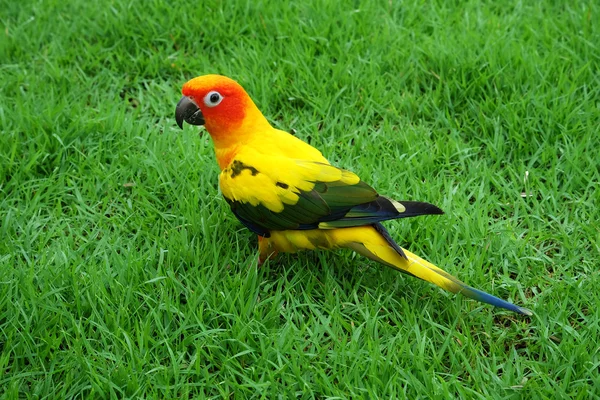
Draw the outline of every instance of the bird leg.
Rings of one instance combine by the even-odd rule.
[[[263,265],[267,260],[272,258],[276,256],[278,252],[274,248],[273,250],[269,239],[258,235],[258,266]]]

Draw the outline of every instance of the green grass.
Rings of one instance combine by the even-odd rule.
[[[600,8],[596,1],[520,2],[372,1],[233,2],[23,1],[0,0],[0,332],[0,398],[393,398],[592,398],[600,393],[600,210]],[[400,244],[425,257],[474,286],[534,310],[535,316],[526,318],[455,296],[346,252],[285,255],[257,269],[255,238],[234,219],[216,187],[218,171],[209,137],[188,126],[183,133],[175,127],[174,112],[181,85],[191,77],[218,72],[240,81],[275,126],[288,130],[317,147],[335,164],[353,170],[383,193],[400,199],[429,201],[445,209],[446,215],[385,223]]]

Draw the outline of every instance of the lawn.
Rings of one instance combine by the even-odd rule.
[[[354,1],[299,1],[288,4],[262,1],[24,1],[0,0],[0,398],[372,398],[594,398],[600,391],[600,6],[594,1]],[[209,136],[198,127],[176,128],[174,113],[183,82],[208,72],[228,75],[242,84],[274,126],[287,130],[315,146],[336,165],[354,171],[383,194],[402,200],[428,201],[441,207],[446,214],[384,223],[399,244],[421,255],[473,286],[533,310],[533,317],[521,316],[445,292],[432,285],[398,273],[349,252],[284,255],[257,268],[256,238],[232,216],[218,189],[218,170]]]

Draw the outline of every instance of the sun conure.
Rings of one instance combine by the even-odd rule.
[[[193,79],[184,84],[182,91],[183,96],[176,106],[176,122],[182,129],[184,121],[192,125],[204,125],[213,140],[217,161],[221,171],[219,181],[221,190],[234,215],[249,229],[258,235],[259,259],[260,264],[278,252],[295,252],[301,250],[349,248],[371,259],[405,273],[425,280],[454,293],[460,293],[470,298],[526,315],[532,312],[471,287],[439,268],[396,244],[380,222],[384,220],[443,213],[438,207],[425,202],[399,201],[380,195],[354,173],[331,165],[320,151],[292,135],[272,127],[243,88],[232,79],[217,75],[205,75]]]

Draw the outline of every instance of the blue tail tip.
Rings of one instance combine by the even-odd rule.
[[[468,290],[464,290],[462,293],[466,296],[479,301],[498,307],[503,308],[507,310],[515,312],[522,315],[528,316],[532,316],[533,312],[526,308],[518,306],[496,297],[480,290],[469,287],[468,286]]]

